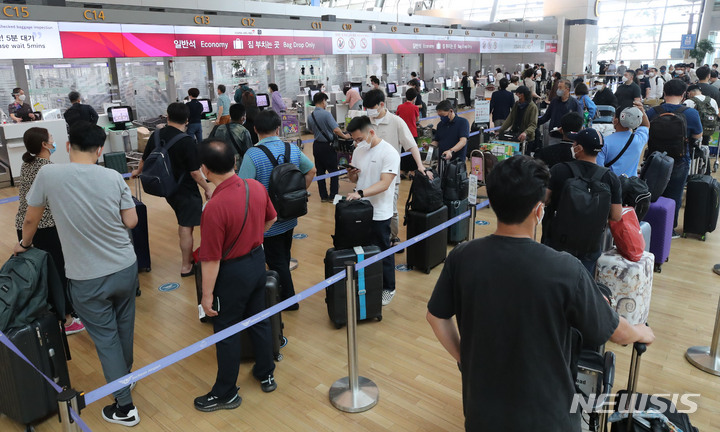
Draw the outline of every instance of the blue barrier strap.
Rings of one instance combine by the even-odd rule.
[[[157,372],[214,344],[246,329],[251,326],[320,291],[346,278],[346,272],[342,271],[327,279],[277,304],[246,319],[241,322],[208,337],[122,377],[86,394],[85,399],[87,405],[107,396],[118,390]]]
[[[4,204],[14,202],[19,201],[19,196],[14,196],[8,198],[0,199],[0,204]]]

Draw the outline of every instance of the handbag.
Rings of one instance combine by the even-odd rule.
[[[611,221],[609,224],[612,235],[619,253],[626,259],[633,262],[637,262],[642,258],[645,247],[645,242],[634,207],[623,207],[621,221]]]
[[[315,119],[314,112],[313,113],[312,111],[311,116],[315,125],[320,131],[321,134],[326,141],[330,144],[333,149],[337,151],[339,147],[338,138],[333,134],[333,138],[328,138],[328,136],[326,135],[324,130],[322,130]]]

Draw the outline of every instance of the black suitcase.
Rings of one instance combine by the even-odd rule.
[[[0,412],[12,419],[25,425],[30,425],[58,411],[57,391],[34,369],[3,344],[0,344]],[[15,330],[9,331],[6,335],[16,346],[43,374],[52,379],[61,387],[70,387],[66,353],[66,341],[56,316],[49,312],[31,324]]]
[[[639,178],[645,180],[651,193],[651,201],[656,202],[659,197],[664,193],[671,176],[674,164],[673,158],[664,153],[656,152],[652,152],[645,160],[642,165]]]
[[[706,232],[712,232],[716,228],[720,206],[720,183],[711,176],[696,174],[688,177],[687,183],[686,202],[684,214],[683,237],[685,237],[689,234],[698,235],[704,241]]]
[[[364,269],[365,295],[365,319],[375,318],[379,321],[382,320],[382,297],[383,281],[382,276],[383,270],[381,261],[372,264]],[[346,291],[346,277],[342,280],[326,288],[326,303],[330,319],[338,329],[347,324]],[[332,248],[327,251],[325,258],[325,278],[330,277],[346,269],[345,262],[349,261],[358,262],[358,257],[353,249],[336,250]],[[364,253],[362,258],[367,259],[381,252],[379,247],[375,246],[362,247]],[[363,319],[361,301],[359,297],[357,302],[358,308],[357,316],[359,321]],[[359,281],[357,270],[354,277],[357,288]]]
[[[419,242],[412,245],[407,248],[407,263],[408,267],[421,270],[428,274],[430,273],[431,269],[443,262],[447,255],[447,228]],[[407,237],[412,238],[447,221],[448,217],[447,206],[443,206],[434,212],[424,213],[410,210],[407,214]]]
[[[138,224],[131,230],[132,234],[132,240],[137,259],[138,266],[138,270],[151,271],[151,260],[149,246],[148,210],[145,204],[141,202],[141,193],[140,182],[136,178],[136,193],[137,197],[133,197],[138,217]]]
[[[447,231],[447,235],[448,243],[452,244],[456,244],[466,240],[468,237],[470,218],[466,218],[461,220],[461,221],[450,226]],[[451,219],[463,213],[469,209],[468,201],[467,197],[466,199],[444,202],[448,209],[448,219]]]
[[[335,234],[332,236],[334,249],[345,249],[357,246],[363,246],[370,245],[373,238],[372,226],[373,216],[373,206],[368,200],[341,200],[335,207]]]
[[[280,361],[283,357],[279,350],[287,344],[287,339],[283,336],[284,325],[280,312],[269,317],[271,328],[273,347],[273,355],[276,361]],[[266,292],[266,308],[272,307],[280,302],[279,286],[279,275],[274,271],[267,271]],[[241,331],[242,360],[254,359],[254,352],[248,330]],[[195,270],[196,293],[199,311],[202,297],[202,278],[201,263],[195,263]],[[212,322],[212,317],[205,316],[199,320],[202,322]],[[247,316],[244,319],[251,317]]]

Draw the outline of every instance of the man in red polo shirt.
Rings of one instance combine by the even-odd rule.
[[[216,187],[212,200],[208,201],[202,215],[201,224],[202,240],[199,255],[202,266],[202,307],[206,314],[214,317],[214,332],[219,332],[266,308],[265,292],[266,276],[264,251],[262,247],[264,232],[271,227],[278,217],[263,185],[252,179],[243,180],[234,174],[235,159],[233,150],[223,141],[211,138],[203,141],[200,145],[201,171]],[[218,367],[216,382],[209,393],[194,400],[195,409],[207,412],[222,409],[233,409],[240,406],[242,399],[238,394],[237,380],[241,358],[240,333],[216,343]],[[270,320],[266,319],[247,329],[253,344],[255,355],[254,377],[259,381],[264,392],[274,391],[277,387],[273,374],[275,367],[272,355]]]
[[[409,88],[406,92],[406,101],[397,108],[396,115],[403,119],[416,141],[418,136],[417,125],[420,115],[418,106],[415,105],[415,101],[419,93],[413,88]],[[407,155],[401,158],[401,175],[404,177],[406,173],[417,169],[417,165],[412,156],[413,155]]]

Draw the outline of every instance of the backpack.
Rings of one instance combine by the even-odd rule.
[[[604,233],[610,211],[611,201],[611,188],[600,180],[610,169],[600,167],[596,168],[595,173],[590,177],[583,177],[575,163],[566,163],[567,167],[571,170],[573,177],[566,181],[551,223],[550,245],[557,250],[566,251],[576,256],[598,251],[600,247],[600,241]]]
[[[336,250],[345,249],[351,249],[357,246],[367,246],[371,245],[373,237],[372,227],[374,210],[372,204],[367,200],[341,200],[335,207],[335,234],[332,236],[333,240],[333,245]]]
[[[148,194],[161,197],[170,197],[175,193],[185,173],[184,172],[176,182],[174,175],[171,160],[169,156],[169,149],[175,144],[182,139],[190,136],[185,133],[180,133],[175,136],[168,142],[166,142],[160,138],[160,131],[155,131],[154,140],[155,147],[143,163],[143,170],[139,176],[144,190]]]
[[[431,180],[426,176],[417,171],[413,178],[405,207],[405,219],[403,224],[407,226],[407,215],[409,210],[425,213],[430,213],[435,211],[443,206],[443,194],[441,185],[442,181],[436,171],[432,170],[433,180]]]
[[[676,160],[682,158],[686,152],[687,128],[686,118],[682,113],[689,108],[683,105],[672,113],[667,112],[661,105],[654,108],[657,116],[652,119],[649,130],[648,151],[650,153],[657,151],[661,153],[665,152]]]
[[[270,177],[268,190],[271,201],[277,212],[279,222],[290,220],[307,214],[307,193],[305,177],[297,166],[291,162],[291,145],[285,142],[285,153],[279,156],[277,160],[269,149],[263,145],[256,146],[265,153],[273,166]],[[280,156],[284,157],[282,165],[279,162]]]
[[[455,160],[441,162],[444,166],[441,177],[442,196],[444,201],[451,201],[462,200],[467,198],[469,190],[469,180],[464,160],[454,159]]]
[[[709,96],[705,96],[705,100],[701,101],[696,96],[691,99],[695,104],[695,108],[698,112],[700,117],[703,129],[703,136],[711,136],[715,131],[718,125],[718,117],[716,114],[714,109],[711,104],[711,100]]]
[[[645,180],[643,180],[635,176],[629,178],[624,175],[619,177],[622,191],[622,202],[623,206],[630,206],[634,208],[637,216],[640,220],[643,220],[649,209],[651,201],[651,193]]]

